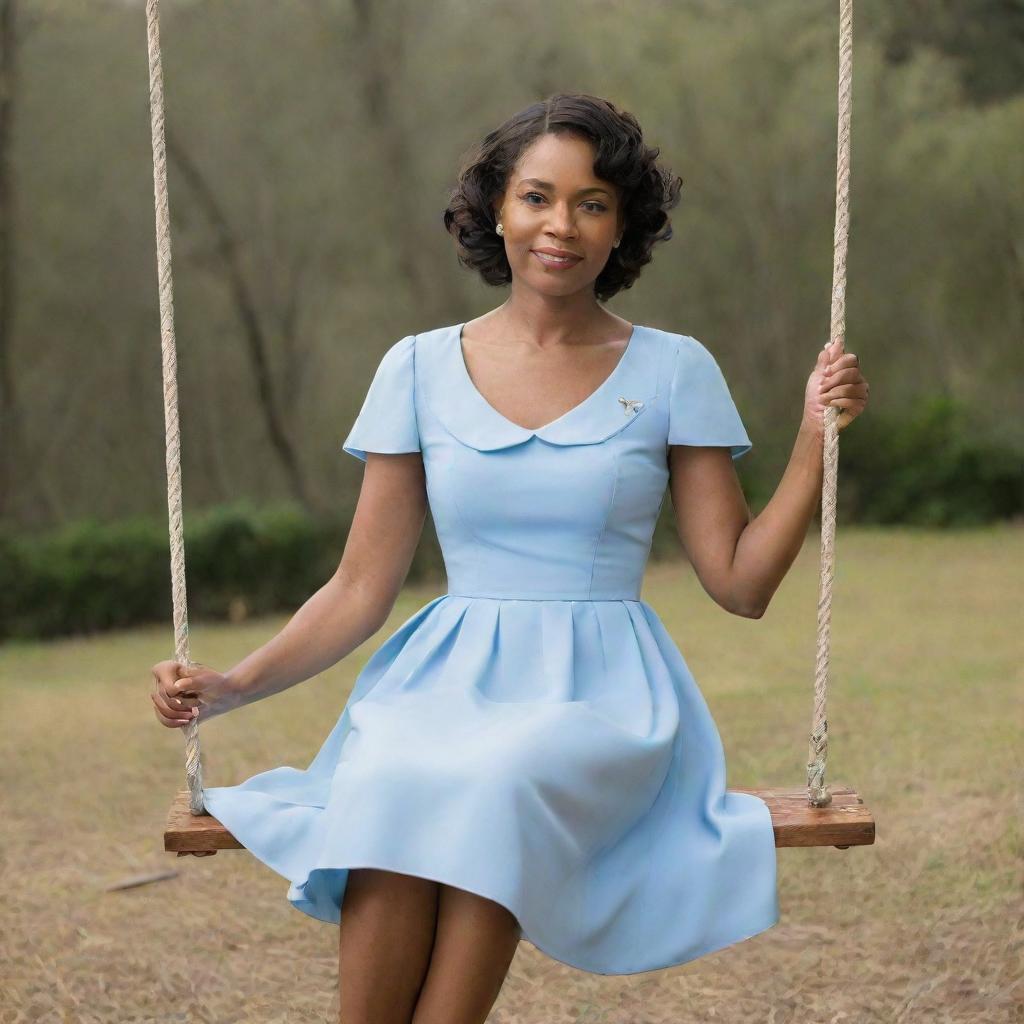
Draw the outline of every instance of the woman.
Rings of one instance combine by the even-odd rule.
[[[639,591],[658,512],[669,487],[681,539],[705,591],[728,612],[759,618],[798,553],[820,496],[824,407],[837,405],[841,430],[864,410],[869,392],[855,356],[832,344],[822,350],[808,379],[801,422],[788,467],[770,503],[752,520],[732,463],[752,447],[718,364],[693,337],[628,323],[601,304],[636,280],[655,243],[672,237],[666,212],[678,202],[680,181],[658,165],[633,116],[590,95],[556,95],[530,106],[488,135],[464,166],[443,217],[464,265],[511,291],[505,303],[476,320],[403,338],[386,351],[343,449],[367,462],[358,504],[338,572],[271,641],[225,674],[165,661],[154,667],[156,716],[168,728],[223,713],[316,675],[374,635],[389,615],[409,568],[429,503],[445,559],[449,590],[413,614],[369,659],[336,726],[307,770],[279,767],[236,786],[206,789],[206,807],[257,857],[291,881],[288,900],[308,915],[339,924],[342,1021],[465,1024],[486,1020],[521,937],[566,964],[599,974],[627,974],[682,963],[765,930],[778,921],[774,839],[768,807],[756,796],[726,791],[723,748],[706,704],[677,647]]]

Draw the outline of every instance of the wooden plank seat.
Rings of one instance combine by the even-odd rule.
[[[830,785],[832,803],[823,809],[809,806],[804,787],[757,789],[734,788],[736,792],[750,793],[763,799],[769,807],[773,822],[776,847],[816,847],[833,846],[843,849],[853,846],[874,844],[875,824],[872,816],[857,793],[850,787],[839,783]],[[206,814],[195,816],[190,813],[188,791],[183,789],[176,796],[169,812],[164,832],[164,849],[171,852],[204,853],[243,848],[234,836],[213,816]]]

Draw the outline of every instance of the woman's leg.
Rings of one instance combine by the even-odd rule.
[[[349,873],[342,905],[339,933],[339,1024],[409,1024],[431,955],[438,908],[438,883],[428,879],[378,869],[352,868]]]
[[[513,914],[496,902],[461,889],[441,884],[439,900],[436,933],[428,970],[410,1024],[483,1024],[498,996],[519,942],[519,923]]]

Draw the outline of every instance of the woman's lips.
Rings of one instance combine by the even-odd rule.
[[[568,258],[562,259],[556,258],[544,253],[540,253],[535,250],[531,250],[531,253],[546,267],[554,269],[568,269],[578,264],[582,260],[579,258]]]

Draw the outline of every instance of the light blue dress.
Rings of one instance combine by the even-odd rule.
[[[639,594],[656,520],[667,490],[669,444],[728,446],[734,460],[752,447],[722,374],[710,352],[694,338],[637,325],[613,373],[585,401],[540,429],[514,425],[485,400],[470,378],[463,355],[460,324],[402,338],[385,352],[343,450],[365,461],[367,453],[422,452],[429,502],[447,572],[447,592],[429,601],[387,637],[366,663],[334,728],[306,770],[278,766],[235,786],[206,788],[206,806],[254,856],[290,881],[287,900],[311,917],[337,924],[349,868],[374,867],[444,882],[501,903],[519,920],[522,938],[559,962],[600,975],[634,974],[686,962],[766,930],[778,922],[776,850],[768,805],[755,796],[726,790],[724,750],[708,706],[672,636]]]

